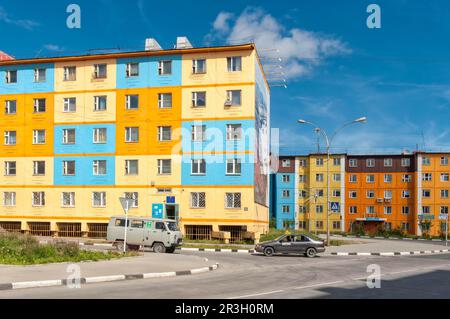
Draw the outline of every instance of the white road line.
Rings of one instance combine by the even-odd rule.
[[[240,296],[227,298],[228,299],[239,299],[243,298],[259,296],[264,295],[272,294],[282,292],[285,290],[275,290],[277,291],[272,291],[260,293],[253,294]]]
[[[315,284],[306,286],[302,286],[293,288],[293,289],[297,290],[310,288],[323,286],[335,284],[339,283],[343,283],[345,281],[336,281],[332,282],[328,282]]]

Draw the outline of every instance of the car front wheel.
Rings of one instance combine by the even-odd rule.
[[[316,249],[314,248],[308,248],[306,251],[305,255],[307,256],[305,257],[311,258],[315,257],[317,253]]]
[[[156,253],[165,253],[166,251],[166,250],[165,246],[161,243],[155,243],[153,246],[153,251]]]
[[[271,247],[266,247],[264,250],[264,255],[267,256],[273,256],[274,252],[274,249]]]

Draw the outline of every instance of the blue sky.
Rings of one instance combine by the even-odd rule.
[[[282,152],[306,152],[317,150],[316,137],[313,128],[296,124],[296,119],[303,118],[315,122],[330,132],[343,123],[363,115],[368,117],[368,124],[351,126],[339,135],[334,142],[334,151],[355,153],[398,152],[408,149],[450,150],[450,41],[450,3],[444,0],[416,1],[401,0],[343,1],[175,1],[163,6],[161,2],[146,0],[113,1],[109,0],[39,1],[1,0],[0,5],[0,49],[18,58],[78,54],[86,53],[89,49],[118,48],[132,50],[142,50],[145,37],[155,37],[163,48],[172,48],[177,36],[186,35],[196,47],[211,44],[220,45],[253,39],[266,57],[281,57],[288,88],[272,87],[272,128],[280,128],[280,145]],[[381,6],[382,29],[368,29],[366,25],[366,6],[375,2]],[[68,29],[65,22],[68,15],[65,9],[70,2],[81,6],[82,27],[78,30]],[[279,49],[278,53],[265,49]],[[271,72],[271,77],[278,77]]]

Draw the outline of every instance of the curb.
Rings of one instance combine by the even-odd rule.
[[[371,252],[333,252],[328,255],[337,256],[404,256],[415,255],[432,254],[445,253],[449,253],[450,251],[449,249],[446,249],[442,250],[430,250],[420,251],[398,252],[381,252],[377,253]]]
[[[254,253],[257,251],[253,250],[249,250],[233,249],[218,249],[200,248],[180,248],[176,250],[188,251],[192,251],[209,252],[219,252],[238,253]]]
[[[350,235],[345,236],[341,235],[332,235],[333,237],[344,238],[355,238],[370,239],[374,239],[393,240],[398,240],[417,241],[421,241],[440,242],[445,242],[445,240],[441,239],[432,239],[416,238],[402,237],[404,238],[392,237],[386,237],[376,236],[372,237],[368,236]]]
[[[80,284],[99,283],[141,279],[158,278],[191,275],[217,270],[219,268],[219,264],[217,263],[211,266],[205,267],[182,271],[155,273],[126,274],[118,275],[98,276],[92,277],[80,278]],[[52,287],[61,286],[65,286],[71,283],[66,279],[59,280],[30,281],[22,282],[0,283],[0,290],[12,290],[30,288]]]

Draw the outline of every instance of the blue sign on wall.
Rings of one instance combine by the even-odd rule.
[[[330,203],[331,209],[331,211],[335,212],[339,212],[340,210],[340,203],[338,202],[332,202]]]
[[[175,204],[175,196],[167,196],[166,199],[166,203],[169,204]]]
[[[153,204],[152,207],[152,218],[163,218],[163,204]]]

